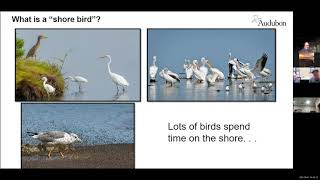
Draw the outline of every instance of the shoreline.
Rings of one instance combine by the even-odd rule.
[[[46,155],[46,153],[42,153],[41,155],[32,155],[30,156],[26,155],[22,155],[22,162],[21,166],[23,169],[36,168],[67,168],[65,169],[74,168],[76,169],[81,168],[102,168],[106,169],[113,168],[118,168],[133,169],[135,160],[134,159],[134,144],[108,144],[104,145],[80,146],[75,147],[75,152],[69,152],[65,153],[65,157],[63,159],[59,153],[54,153],[50,160]]]

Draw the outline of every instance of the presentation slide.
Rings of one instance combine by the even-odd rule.
[[[1,21],[1,169],[33,170],[60,169],[122,169],[126,170],[151,169],[199,169],[220,170],[245,169],[282,170],[290,172],[294,170],[294,134],[293,121],[295,113],[320,113],[320,98],[306,95],[294,97],[294,86],[311,86],[320,81],[318,65],[320,48],[319,38],[303,37],[294,38],[293,11],[96,11],[1,11]]]

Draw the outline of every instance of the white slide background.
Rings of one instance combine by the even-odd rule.
[[[21,164],[20,149],[20,103],[15,101],[15,28],[141,28],[141,81],[142,101],[136,104],[135,140],[136,160],[136,168],[293,168],[293,128],[292,99],[293,95],[292,72],[293,58],[292,54],[293,40],[293,12],[288,12],[1,12],[1,168],[20,168]],[[147,92],[146,62],[147,50],[147,28],[263,28],[252,22],[254,15],[258,15],[264,20],[286,21],[286,26],[268,27],[277,29],[276,38],[276,69],[277,73],[276,82],[277,97],[276,102],[263,103],[259,102],[251,103],[231,103],[221,102],[197,103],[193,102],[183,103],[146,102]],[[214,123],[251,123],[252,129],[248,135],[257,141],[254,143],[210,143],[206,144],[196,143],[172,144],[167,141],[168,129],[168,122],[181,123],[203,122]],[[11,16],[43,16],[101,16],[100,22],[94,23],[13,23]]]

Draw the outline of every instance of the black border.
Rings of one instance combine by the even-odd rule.
[[[141,89],[141,61],[142,63],[141,56],[142,47],[141,44],[141,28],[15,28],[15,41],[16,39],[17,30],[138,30],[139,32],[139,42],[140,50],[139,54],[140,58],[139,71],[139,92],[140,92],[139,96],[140,96],[138,100],[128,100],[130,101],[124,100],[117,101],[107,100],[85,100],[83,101],[67,100],[55,101],[57,100],[49,101],[19,101],[16,99],[16,95],[14,95],[15,99],[15,102],[108,102],[113,103],[132,102],[141,102],[141,94],[142,96]],[[16,57],[15,60],[15,78],[14,76],[15,82],[15,92],[16,90]],[[14,45],[15,46],[16,46],[15,42]]]
[[[276,74],[277,70],[277,32],[276,28],[147,28],[147,36],[146,40],[147,48],[146,66],[147,70],[147,76],[146,80],[147,90],[147,102],[257,102],[272,103],[276,103],[277,101],[277,89],[276,91],[277,85],[277,78]],[[148,45],[149,34],[149,30],[273,30],[275,33],[275,43],[274,47],[275,53],[275,70],[274,74],[275,78],[275,100],[273,101],[242,101],[244,100],[238,101],[223,101],[205,100],[199,100],[195,101],[185,100],[157,100],[153,101],[149,100],[149,88],[148,84],[149,84],[148,78],[149,76],[148,57],[148,51],[149,43]]]
[[[135,169],[136,159],[136,135],[135,131],[136,127],[136,118],[135,103],[81,103],[75,102],[73,103],[20,103],[20,159],[20,170],[133,170]],[[133,150],[134,156],[133,163],[134,161],[133,168],[23,168],[22,165],[22,153],[21,149],[22,141],[22,117],[23,105],[27,105],[25,104],[37,104],[35,105],[44,104],[66,104],[70,105],[75,104],[88,105],[92,105],[92,104],[96,105],[100,104],[112,106],[115,105],[125,105],[125,104],[129,105],[133,105]]]

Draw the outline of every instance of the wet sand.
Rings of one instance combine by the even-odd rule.
[[[134,168],[134,144],[111,144],[109,145],[100,145],[90,146],[76,147],[74,152],[69,152],[65,154],[65,158],[62,158],[58,153],[54,153],[50,160],[45,154],[29,156],[22,156],[22,168]]]

